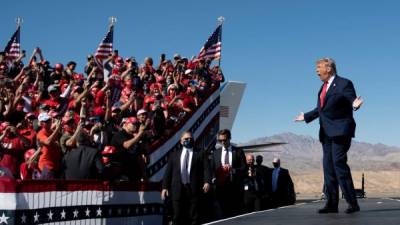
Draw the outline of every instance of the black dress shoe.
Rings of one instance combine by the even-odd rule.
[[[338,213],[338,209],[336,208],[325,207],[318,210],[319,215],[320,214],[334,213]]]
[[[353,206],[349,206],[345,211],[345,213],[349,214],[360,211],[360,207],[357,205]]]

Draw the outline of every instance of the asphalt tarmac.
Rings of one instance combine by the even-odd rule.
[[[348,207],[344,200],[341,200],[339,207],[339,213],[327,214],[318,214],[317,210],[323,207],[325,202],[320,200],[299,203],[295,205],[246,214],[210,223],[208,224],[219,225],[274,225],[400,225],[400,199],[390,198],[369,198],[365,199],[359,199],[359,204],[362,211],[351,214],[345,214],[344,210]]]

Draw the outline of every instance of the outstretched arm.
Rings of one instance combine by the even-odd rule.
[[[319,112],[317,107],[312,110],[304,114],[304,120],[306,123],[310,123],[311,122],[315,119],[319,117]]]
[[[311,122],[315,119],[319,117],[319,114],[317,106],[316,108],[306,113],[301,112],[297,117],[296,115],[295,122],[300,122],[305,121],[307,123]]]

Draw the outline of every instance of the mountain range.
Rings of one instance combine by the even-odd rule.
[[[320,170],[322,167],[322,146],[318,139],[316,139],[310,136],[299,135],[291,133],[283,133],[277,135],[254,139],[244,144],[260,144],[270,142],[284,142],[285,144],[268,148],[266,152],[260,154],[264,156],[265,164],[268,164],[268,160],[272,161],[273,156],[281,158],[282,164],[298,172],[306,172],[316,170]],[[389,146],[382,144],[372,144],[361,142],[353,141],[350,149],[348,153],[348,162],[352,169],[357,170],[400,170],[400,147]],[[272,152],[268,152],[269,149]]]
[[[281,160],[281,166],[290,170],[297,191],[302,194],[315,194],[320,192],[323,183],[322,162],[322,146],[318,139],[309,136],[299,135],[292,133],[283,133],[277,135],[253,139],[243,144],[259,144],[271,142],[283,142],[287,144],[265,148],[266,152],[256,153],[264,156],[264,164],[271,167],[273,158],[278,156]],[[372,144],[353,140],[351,147],[348,153],[348,163],[352,171],[354,181],[356,188],[360,188],[361,184],[361,176],[365,173],[366,181],[366,191],[371,194],[380,196],[384,195],[387,196],[400,195],[400,148],[398,147],[381,144]]]

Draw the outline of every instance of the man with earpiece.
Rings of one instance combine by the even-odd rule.
[[[164,201],[165,197],[170,197],[172,201],[173,217],[173,225],[193,225],[200,224],[199,205],[199,199],[202,193],[206,193],[209,191],[210,185],[209,167],[205,152],[195,148],[193,134],[186,130],[182,135],[180,139],[181,148],[177,151],[170,153],[167,166],[163,180],[161,197]]]

